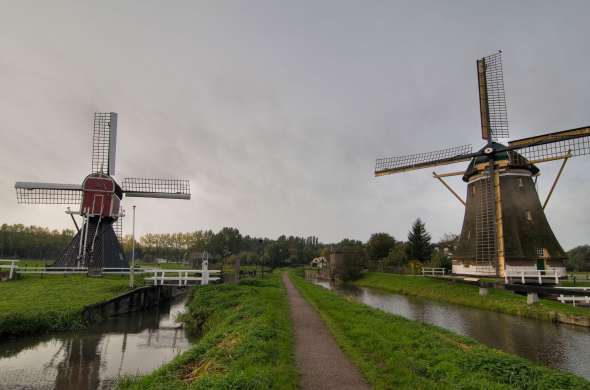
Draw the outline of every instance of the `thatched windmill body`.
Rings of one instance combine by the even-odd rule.
[[[464,219],[458,246],[453,259],[453,273],[468,275],[491,276],[504,276],[507,270],[520,271],[543,270],[565,275],[564,262],[566,255],[548,223],[544,210],[567,161],[570,157],[590,154],[590,127],[585,127],[540,135],[504,143],[498,142],[509,137],[501,58],[501,51],[477,61],[477,67],[481,123],[481,135],[487,144],[474,153],[470,144],[433,152],[379,159],[376,163],[375,176],[380,176],[449,164],[471,161],[465,171],[438,174],[433,171],[433,176],[442,182],[465,207]],[[536,179],[539,173],[538,163],[562,160],[562,165],[546,200],[541,204],[536,188]],[[443,180],[450,176],[462,176],[463,181],[467,183],[467,196],[465,201]]]
[[[79,205],[78,211],[66,211],[72,216],[78,232],[54,265],[58,267],[88,267],[90,273],[100,273],[103,268],[127,268],[128,264],[115,230],[123,215],[121,205],[123,197],[142,197],[190,200],[190,184],[188,180],[135,178],[124,178],[121,185],[114,179],[117,129],[117,113],[108,113],[95,113],[94,118],[91,172],[83,181],[81,185],[73,184],[29,182],[16,182],[15,186],[18,203],[31,204],[52,204]],[[83,222],[79,228],[73,215],[80,215]]]

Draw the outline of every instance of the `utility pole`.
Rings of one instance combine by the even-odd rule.
[[[136,206],[134,205],[131,207],[133,208],[132,223],[132,257],[131,262],[130,283],[130,287],[133,288],[134,286],[134,279],[135,257],[135,212]]]

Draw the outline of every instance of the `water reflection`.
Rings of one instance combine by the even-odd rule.
[[[315,283],[329,289],[335,289],[338,293],[351,297],[363,303],[390,313],[399,315],[409,319],[435,325],[472,338],[492,347],[533,360],[552,367],[570,371],[590,380],[590,329],[535,320],[499,313],[413,297],[382,292],[378,290],[353,286],[335,286],[323,281],[316,281]]]
[[[167,362],[190,346],[184,331],[175,319],[184,306],[185,298],[181,298],[168,305],[159,307],[151,311],[141,312],[114,318],[82,331],[61,333],[53,336],[37,337],[26,337],[0,343],[0,389],[55,389],[60,390],[109,389],[115,387],[116,381],[120,376],[147,373]]]

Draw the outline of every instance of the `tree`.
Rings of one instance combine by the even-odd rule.
[[[390,235],[386,233],[376,233],[372,234],[366,245],[368,254],[370,259],[374,261],[387,257],[393,247],[395,246],[396,242],[394,238]]]
[[[430,260],[431,250],[431,246],[430,242],[431,238],[430,234],[426,230],[425,225],[419,217],[413,224],[408,236],[408,256],[413,260],[418,260],[424,262]]]
[[[391,249],[387,257],[387,264],[391,266],[396,267],[398,270],[406,266],[408,262],[407,248],[407,244],[400,242],[393,247]]]
[[[573,271],[590,271],[590,245],[582,245],[574,248],[567,252],[568,258],[566,262],[566,269]]]
[[[359,278],[361,274],[363,259],[364,252],[349,252],[340,254],[341,259],[333,273],[334,277],[345,282],[354,280]]]
[[[430,261],[429,266],[437,268],[444,268],[448,270],[452,270],[452,260],[444,251],[439,248],[435,248],[432,252]]]
[[[241,244],[242,237],[238,229],[229,227],[224,227],[216,234],[211,238],[209,245],[209,250],[213,253],[221,257],[225,257],[231,254],[235,254],[239,252]]]

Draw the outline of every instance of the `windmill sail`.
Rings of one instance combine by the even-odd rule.
[[[470,160],[473,157],[471,144],[462,146],[454,147],[432,152],[409,155],[385,158],[377,159],[375,169],[375,176],[380,176],[430,167],[456,163]]]
[[[189,180],[168,179],[138,178],[125,178],[122,183],[122,187],[123,191],[127,197],[141,197],[156,198],[179,199],[189,200],[191,198],[190,189],[190,184]]]
[[[93,139],[92,158],[92,173],[105,173],[111,176],[115,174],[116,141],[117,133],[117,113],[112,112],[108,113],[94,113]]]
[[[73,205],[81,203],[82,193],[82,189],[80,185],[73,184],[51,183],[27,182],[16,182],[15,186],[18,204],[60,204]]]
[[[579,128],[540,135],[513,141],[508,143],[508,148],[512,150],[518,150],[518,152],[532,162],[537,163],[568,157],[587,155],[590,154],[590,127]]]
[[[503,76],[501,52],[498,52],[477,61],[478,83],[479,90],[480,112],[482,138],[486,140],[496,140],[509,137],[507,113]]]

